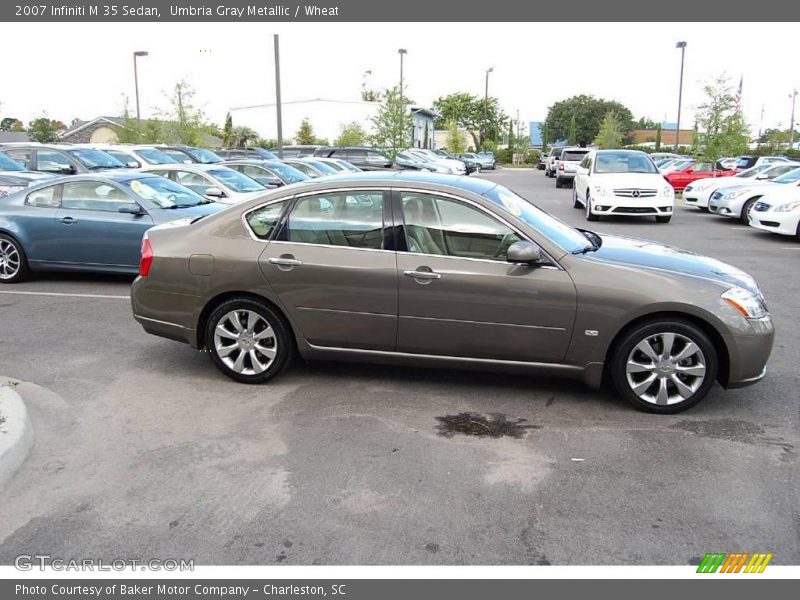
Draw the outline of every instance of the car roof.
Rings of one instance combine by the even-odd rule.
[[[145,168],[147,171],[158,170],[192,170],[204,172],[221,168],[228,168],[225,162],[217,163],[171,163],[155,165],[151,165]]]
[[[152,173],[130,170],[126,169],[117,171],[105,171],[94,173],[90,173],[56,177],[36,182],[36,187],[46,187],[63,183],[87,181],[103,181],[111,183],[122,183],[137,179],[142,179],[155,177]]]

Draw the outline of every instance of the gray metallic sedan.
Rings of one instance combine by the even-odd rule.
[[[307,359],[337,359],[559,375],[581,379],[596,389],[608,377],[620,395],[642,410],[671,414],[694,406],[716,382],[729,389],[760,381],[773,344],[774,328],[762,295],[752,277],[722,262],[658,243],[573,229],[504,187],[485,180],[405,171],[363,173],[318,179],[266,194],[200,220],[157,226],[146,233],[140,267],[132,292],[133,315],[147,332],[206,349],[217,368],[237,382],[256,383],[270,380],[285,368],[296,351]]]

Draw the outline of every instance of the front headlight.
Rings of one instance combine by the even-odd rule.
[[[800,201],[791,202],[777,206],[774,210],[776,212],[790,212],[795,210],[800,209]]]
[[[0,196],[7,196],[22,190],[25,189],[25,186],[13,185],[0,185]]]
[[[767,315],[767,309],[765,303],[761,297],[743,288],[738,287],[734,287],[729,289],[721,295],[722,299],[743,315],[746,319],[758,319]]]
[[[674,197],[674,189],[670,186],[665,186],[662,190],[662,195],[666,198]]]
[[[610,191],[606,188],[602,186],[596,186],[593,188],[596,196],[601,197],[607,197],[612,195]]]
[[[705,183],[693,183],[689,185],[685,188],[685,191],[702,191],[706,189],[712,185],[712,182],[707,182]]]
[[[723,194],[722,199],[727,200],[732,200],[737,198],[749,192],[749,190],[745,189],[743,190],[733,191]]]

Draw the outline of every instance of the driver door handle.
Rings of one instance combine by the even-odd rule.
[[[409,270],[404,271],[404,275],[410,277],[414,279],[423,280],[430,280],[441,279],[442,275],[431,271]]]
[[[70,216],[66,216],[58,220],[64,224],[72,224],[77,222],[77,220]]]
[[[296,266],[300,266],[304,263],[302,261],[292,258],[284,258],[270,258],[268,262],[271,264],[282,266],[288,266],[292,267]]]

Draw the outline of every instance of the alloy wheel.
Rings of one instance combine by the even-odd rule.
[[[700,347],[687,336],[672,332],[662,332],[647,336],[632,348],[628,356],[625,368],[627,382],[631,390],[644,402],[660,406],[666,406],[686,401],[696,393],[704,383],[707,373],[706,358]]]
[[[22,263],[20,253],[15,244],[3,238],[0,242],[0,279],[5,280],[11,280],[19,274]]]
[[[265,372],[272,364],[278,352],[278,339],[273,329],[264,317],[251,310],[232,310],[221,317],[214,330],[213,342],[215,351],[223,364],[236,373],[243,375],[258,375]]]

